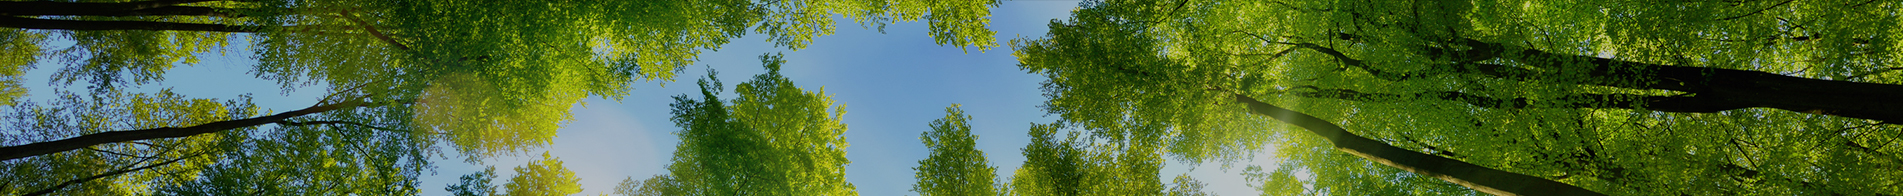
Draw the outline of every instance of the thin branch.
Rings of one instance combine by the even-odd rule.
[[[23,196],[33,196],[49,194],[69,186],[99,179],[136,171],[148,169],[166,165],[187,159],[195,158],[203,155],[207,153],[200,153],[194,155],[145,166],[141,167],[127,169],[123,169],[95,175],[88,177],[79,179],[69,180],[57,185],[37,191],[25,194]]]
[[[349,121],[309,121],[299,122],[286,120],[276,123],[281,125],[292,126],[322,125],[345,125],[358,126],[378,130],[396,132],[412,132],[408,130],[402,130],[382,127]],[[438,132],[429,132],[433,134]]]
[[[1846,78],[1844,80],[1854,79],[1871,75],[1878,74],[1899,70],[1903,70],[1903,67],[1889,67],[1878,70],[1868,72],[1854,75]]]
[[[148,156],[140,156],[110,151],[104,150],[99,149],[91,147],[87,147],[83,149],[99,152],[105,153],[122,156],[132,157],[147,158],[151,158]]]
[[[1730,17],[1719,19],[1716,21],[1722,21],[1736,19],[1757,14],[1765,11],[1771,9],[1793,2],[1795,0],[1787,0],[1777,4],[1749,13],[1742,15]]]
[[[73,10],[39,9],[27,11],[16,11],[7,14],[23,16],[206,16],[231,18],[248,17],[242,13],[270,12],[282,9],[265,9],[261,8],[243,9],[209,7],[191,6],[163,6],[165,7],[131,10],[107,10],[91,9]]]
[[[1423,99],[1436,99],[1459,102],[1478,107],[1502,109],[1549,108],[1598,108],[1621,109],[1639,109],[1668,112],[1709,113],[1727,110],[1747,108],[1752,106],[1695,96],[1689,97],[1633,95],[1627,94],[1580,94],[1566,95],[1550,100],[1536,100],[1524,98],[1499,98],[1454,91],[1431,91],[1407,94],[1383,93],[1367,93],[1346,89],[1327,89],[1305,86],[1294,89],[1313,89],[1305,91],[1293,91],[1294,95],[1303,97],[1336,99],[1366,102],[1384,102],[1407,101]]]
[[[371,34],[372,36],[403,50],[412,50],[409,46],[403,44],[394,39],[375,28],[368,23],[351,14],[348,10],[343,11],[339,11],[339,15],[357,24]]]
[[[274,26],[223,25],[219,24],[185,23],[142,21],[99,21],[65,20],[43,19],[12,16],[0,16],[0,27],[31,29],[69,30],[159,30],[182,31],[201,31],[247,33],[255,33]]]

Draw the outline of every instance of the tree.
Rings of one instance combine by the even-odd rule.
[[[0,192],[38,190],[76,179],[74,193],[123,189],[137,195],[160,189],[110,187],[173,187],[174,193],[248,193],[250,189],[289,194],[335,193],[339,188],[318,186],[386,184],[375,190],[398,195],[413,192],[416,172],[428,167],[424,155],[435,152],[439,141],[471,161],[500,154],[511,154],[547,144],[573,104],[589,96],[616,97],[628,94],[627,83],[638,80],[668,80],[703,49],[713,49],[751,31],[768,35],[769,41],[795,50],[832,30],[835,12],[869,27],[900,21],[928,20],[939,43],[988,49],[991,32],[983,27],[992,1],[624,1],[533,3],[498,1],[261,1],[149,0],[122,2],[64,1],[0,1],[0,69],[0,94],[9,103],[26,92],[16,86],[18,76],[27,66],[53,58],[65,65],[52,77],[61,84],[86,83],[92,90],[59,101],[95,103],[97,108],[33,107],[53,111],[35,121],[68,117],[88,120],[62,127],[17,127],[0,133],[0,163],[15,170],[0,187]],[[151,108],[132,102],[98,102],[142,95],[121,89],[162,80],[166,70],[176,65],[196,63],[197,55],[227,46],[233,37],[245,38],[261,64],[251,67],[257,77],[279,81],[285,88],[326,89],[327,95],[309,108],[260,115],[245,102],[229,103],[230,109],[201,105],[188,108]],[[189,156],[209,162],[237,162],[274,165],[189,164],[187,160],[151,168],[143,164]],[[349,165],[321,175],[300,175],[291,172],[313,164]],[[169,115],[175,117],[218,115],[175,122],[111,124]],[[73,39],[75,46],[62,50],[50,45],[49,37]],[[344,171],[351,167],[394,168],[387,170]],[[64,152],[89,159],[51,158]],[[172,146],[178,142],[220,144]],[[326,144],[300,140],[351,141]],[[126,173],[114,168],[149,168]],[[200,173],[204,175],[156,175],[162,173]],[[340,138],[376,138],[368,142]],[[111,109],[91,114],[87,109]]]
[[[119,3],[7,2],[36,10],[2,10],[12,28],[68,30],[72,33],[114,33],[209,34],[213,32],[261,33],[258,44],[261,63],[254,71],[261,77],[279,80],[287,88],[322,83],[338,92],[309,109],[194,129],[117,133],[47,145],[8,146],[7,159],[71,150],[86,146],[131,140],[186,136],[271,123],[290,117],[357,107],[418,107],[419,128],[448,133],[437,138],[453,141],[459,152],[484,155],[497,151],[515,151],[545,143],[555,124],[566,118],[567,107],[586,96],[612,97],[627,94],[625,84],[635,79],[668,80],[679,66],[689,64],[700,49],[715,49],[756,23],[777,44],[798,49],[813,37],[831,32],[830,14],[837,12],[869,25],[882,25],[892,20],[930,20],[941,42],[986,48],[990,31],[981,27],[987,13],[971,6],[995,5],[990,1],[962,1],[927,4],[874,1],[850,3],[793,1],[787,2],[633,2],[623,1],[532,4],[497,2],[401,2],[367,1],[282,2],[154,1]],[[134,84],[154,80],[176,61],[211,46],[191,48],[152,48],[158,53],[112,52],[84,55],[87,64],[67,68],[57,77],[69,83],[85,75],[100,89],[112,89],[126,71],[134,75]],[[170,22],[98,22],[87,17],[116,17],[199,18],[210,17],[227,19],[187,24]],[[219,23],[233,20],[277,25],[200,29],[195,26],[233,26]],[[103,39],[101,44],[80,43],[80,47],[113,47],[123,40]],[[224,7],[264,6],[269,9],[247,9],[197,6],[218,3],[237,4]],[[169,12],[178,9],[209,9],[204,12]],[[364,20],[359,14],[385,17],[379,20]],[[521,133],[525,139],[496,139]],[[222,41],[222,37],[202,34],[202,38]],[[95,30],[174,30],[170,31],[99,31]],[[55,19],[42,19],[22,16],[44,16]],[[40,23],[72,24],[44,26]]]
[[[1900,129],[1884,123],[1894,118],[1888,102],[1899,83],[1886,64],[1893,62],[1885,29],[1898,21],[1889,2],[1830,1],[1617,3],[1550,1],[1415,1],[1374,4],[1356,1],[1276,1],[1248,2],[1164,1],[1091,1],[1066,21],[1053,22],[1051,34],[1041,39],[1012,41],[1023,69],[1047,76],[1048,110],[1093,132],[1137,131],[1172,139],[1171,154],[1189,159],[1232,154],[1217,149],[1248,149],[1267,141],[1263,116],[1249,116],[1235,102],[1243,97],[1330,122],[1345,131],[1333,135],[1315,132],[1340,149],[1355,145],[1336,138],[1367,138],[1353,143],[1378,144],[1443,159],[1541,179],[1615,195],[1638,195],[1719,192],[1726,194],[1896,194],[1903,174],[1888,169],[1903,163],[1891,143]],[[1380,172],[1392,178],[1362,178],[1402,188],[1428,186],[1409,179],[1439,174],[1410,175],[1391,170],[1353,169]],[[1307,190],[1362,190],[1367,185],[1310,183]],[[1340,181],[1355,174],[1315,173],[1313,182]],[[1195,140],[1219,133],[1237,137]],[[1294,160],[1299,163],[1331,163],[1323,160]],[[1126,127],[1161,126],[1153,130]]]
[[[1119,141],[1102,137],[1084,137],[1076,132],[1066,130],[1065,123],[1034,124],[1029,132],[1032,140],[1022,151],[1027,159],[1015,173],[1008,189],[1011,195],[1036,196],[1075,196],[1144,195],[1171,196],[1208,195],[1201,192],[1202,184],[1186,175],[1177,177],[1171,184],[1164,184],[1159,176],[1162,166],[1164,153],[1159,151],[1161,142],[1157,142],[1151,137]],[[1060,133],[1064,139],[1058,139]]]
[[[545,152],[541,160],[536,160],[514,168],[517,174],[502,186],[504,190],[501,194],[497,194],[494,186],[489,184],[495,176],[493,166],[482,171],[462,176],[459,184],[449,186],[445,189],[458,196],[537,196],[570,195],[582,191],[578,183],[579,179],[574,173],[563,166],[561,161]]]
[[[681,138],[672,163],[668,165],[668,174],[654,177],[644,181],[624,180],[617,188],[617,194],[640,195],[665,193],[675,195],[857,195],[854,186],[844,180],[844,166],[850,162],[844,156],[844,148],[848,146],[842,135],[847,127],[839,122],[844,111],[842,107],[834,107],[831,98],[822,91],[808,92],[796,86],[778,72],[784,61],[779,54],[761,56],[767,72],[735,87],[737,98],[723,102],[716,97],[723,85],[716,79],[703,79],[698,82],[702,91],[702,100],[683,95],[675,97],[673,122],[684,129],[675,133]],[[714,78],[711,70],[707,78]]]
[[[919,161],[920,166],[913,168],[918,179],[912,190],[920,193],[921,196],[989,196],[1001,194],[994,183],[996,167],[990,166],[983,152],[975,148],[977,136],[972,134],[969,127],[966,123],[969,118],[956,103],[946,109],[946,118],[935,120],[930,124],[933,130],[923,133],[920,138],[930,152],[927,159]]]
[[[456,196],[489,196],[495,194],[495,187],[489,183],[495,178],[494,167],[488,167],[482,171],[464,175],[459,178],[459,183],[445,188],[445,190],[450,192]]]

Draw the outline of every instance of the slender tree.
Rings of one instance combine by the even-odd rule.
[[[976,148],[977,136],[972,134],[967,122],[970,118],[956,103],[946,109],[946,117],[933,121],[930,125],[933,130],[923,133],[920,138],[930,152],[927,159],[919,161],[920,166],[912,168],[916,171],[915,176],[918,180],[913,186],[912,191],[918,192],[923,196],[957,195],[962,196],[991,196],[1000,194],[994,181],[996,167],[990,166],[984,153]]]

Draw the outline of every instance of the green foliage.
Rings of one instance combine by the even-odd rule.
[[[1011,185],[1011,195],[1038,196],[1154,195],[1169,194],[1158,176],[1163,162],[1154,142],[1104,142],[1088,137],[1079,137],[1077,133],[1064,131],[1062,124],[1035,124],[1029,132],[1033,142],[1022,149],[1027,161],[1015,172]],[[1059,132],[1066,132],[1063,139],[1057,139]]]
[[[918,192],[923,196],[991,196],[1000,194],[994,183],[996,167],[990,166],[983,152],[975,148],[977,136],[972,134],[967,122],[970,118],[956,103],[947,108],[947,115],[944,119],[934,120],[931,124],[932,130],[924,133],[920,138],[930,151],[927,159],[919,161],[920,166],[913,168],[918,179],[911,190]]]
[[[1223,105],[1231,98],[1223,91],[1232,91],[1249,81],[1261,81],[1274,76],[1255,74],[1228,74],[1223,72],[1244,69],[1239,67],[1194,64],[1178,62],[1156,48],[1163,48],[1157,40],[1147,36],[1143,25],[1125,25],[1134,21],[1152,21],[1145,18],[1123,18],[1138,13],[1173,12],[1175,3],[1143,1],[1074,11],[1074,19],[1066,23],[1052,23],[1049,38],[1034,40],[1014,40],[1011,44],[1022,68],[1050,79],[1044,83],[1046,91],[1056,92],[1046,104],[1049,111],[1096,133],[1101,137],[1123,140],[1118,134],[1170,139],[1168,152],[1182,159],[1198,162],[1211,159],[1225,159],[1237,157],[1243,152],[1260,148],[1268,138],[1262,131],[1252,131],[1268,122],[1261,118],[1241,114],[1231,105]],[[1231,77],[1206,77],[1224,75]]]
[[[489,183],[495,178],[494,167],[488,167],[484,170],[459,177],[459,183],[445,188],[448,191],[453,195],[458,196],[489,196],[495,194],[495,187]]]
[[[39,61],[38,55],[0,55],[0,105],[14,105],[16,99],[26,96],[27,90],[20,84],[23,75],[28,67]],[[41,45],[47,36],[43,33],[17,29],[0,29],[0,51],[17,54],[36,54],[42,51]]]
[[[737,98],[722,102],[716,96],[722,86],[718,80],[701,79],[702,99],[694,99],[684,95],[675,97],[673,122],[684,129],[675,133],[681,140],[667,174],[639,182],[625,179],[615,192],[628,195],[662,194],[673,195],[857,195],[853,185],[845,182],[843,168],[849,161],[844,158],[844,148],[848,146],[842,135],[847,127],[838,120],[845,112],[842,107],[833,107],[831,98],[822,91],[810,92],[802,90],[778,72],[783,62],[780,55],[763,55],[761,59],[768,71],[736,86]]]
[[[414,195],[419,193],[417,178],[432,167],[429,158],[434,141],[413,137],[411,130],[401,129],[402,121],[390,121],[396,117],[410,115],[399,110],[373,109],[361,109],[353,113],[330,113],[291,120],[302,124],[285,123],[268,129],[247,133],[245,137],[234,137],[242,142],[217,150],[225,156],[215,166],[194,171],[195,175],[177,176],[188,181],[177,185],[159,186],[155,188],[158,195],[335,195],[348,194],[371,195]],[[362,122],[325,124],[321,122]]]
[[[1709,193],[1743,195],[1898,194],[1903,175],[1893,170],[1903,149],[1890,144],[1901,128],[1871,120],[1848,118],[1825,111],[1798,111],[1757,108],[1702,112],[1669,111],[1676,103],[1639,102],[1636,98],[1582,99],[1585,95],[1610,94],[1655,98],[1707,96],[1726,92],[1693,93],[1701,89],[1670,89],[1672,85],[1702,85],[1713,81],[1662,80],[1661,66],[1691,67],[1709,72],[1721,69],[1755,71],[1813,79],[1890,85],[1901,83],[1885,64],[1895,64],[1896,4],[1882,1],[1768,1],[1764,2],[1434,1],[1375,2],[1325,1],[1089,1],[1068,20],[1053,23],[1048,37],[1011,42],[1024,70],[1047,76],[1048,110],[1104,138],[1135,134],[1172,139],[1171,153],[1189,160],[1236,155],[1239,151],[1193,149],[1256,149],[1264,143],[1279,143],[1291,170],[1261,178],[1278,184],[1299,183],[1303,186],[1264,186],[1278,193],[1340,195],[1465,194],[1435,180],[1356,160],[1299,136],[1280,143],[1269,140],[1283,128],[1231,110],[1228,95],[1245,95],[1327,119],[1359,134],[1397,146],[1483,166],[1556,180],[1612,195],[1700,194]],[[1175,139],[1204,132],[1222,132],[1226,135],[1195,140]],[[1779,82],[1761,79],[1744,81],[1763,84]]]
[[[579,184],[579,179],[574,172],[565,168],[560,160],[544,152],[541,160],[532,161],[525,165],[514,168],[517,174],[503,185],[505,196],[552,196],[569,195],[583,191]]]
[[[545,152],[540,160],[531,161],[525,165],[514,167],[516,175],[502,186],[503,190],[499,195],[496,191],[496,186],[491,185],[491,181],[495,178],[494,167],[489,167],[482,171],[461,176],[459,183],[444,189],[457,196],[546,196],[571,195],[581,191],[578,178],[574,172],[567,169],[563,166],[563,162]]]
[[[4,163],[15,172],[61,168],[36,179],[9,175],[4,192],[16,194],[98,174],[133,168],[127,175],[77,181],[73,193],[216,195],[413,194],[416,174],[428,167],[425,154],[438,154],[439,142],[472,163],[486,157],[519,153],[548,144],[572,107],[588,96],[612,98],[628,95],[630,82],[650,80],[671,81],[680,68],[693,64],[701,51],[715,50],[746,33],[764,34],[774,44],[796,50],[833,31],[835,13],[866,26],[881,26],[894,21],[928,21],[939,43],[984,50],[995,44],[986,25],[994,1],[797,0],[793,1],[711,0],[683,1],[406,1],[372,0],[328,1],[268,0],[184,2],[150,1],[139,13],[175,8],[206,8],[210,13],[115,16],[108,15],[0,13],[0,17],[72,21],[124,21],[113,25],[92,25],[85,29],[0,29],[0,99],[0,104],[12,105],[27,93],[17,82],[28,66],[51,59],[63,64],[52,78],[64,84],[89,83],[93,94],[68,96],[64,99],[122,100],[121,88],[160,81],[168,69],[195,62],[240,40],[260,62],[250,72],[290,89],[328,88],[328,94],[313,105],[360,103],[364,105],[293,118],[277,126],[245,127],[167,141],[219,141],[221,145],[126,147],[140,152],[109,156],[90,151],[72,151]],[[740,94],[767,96],[735,99],[735,111],[770,112],[774,115],[739,114],[732,118],[775,126],[761,129],[764,138],[796,138],[823,143],[820,154],[790,158],[822,160],[795,167],[834,169],[782,173],[795,180],[835,182],[839,185],[808,187],[814,192],[851,193],[836,166],[844,164],[837,109],[828,115],[829,99],[801,93],[781,79],[742,84]],[[157,128],[157,124],[129,124],[171,118],[163,127],[184,127],[222,120],[251,118],[255,108],[243,113],[206,109],[116,111],[107,107],[39,107],[51,116],[86,114],[84,123],[21,114],[9,117],[67,124],[60,127],[26,127],[2,133],[8,146],[76,137],[106,131]],[[784,127],[812,132],[779,132],[781,122],[807,122],[806,127]],[[75,41],[70,49],[50,46],[48,37]],[[812,113],[814,119],[783,119],[781,113]],[[94,147],[115,151],[131,144],[105,144]],[[773,102],[767,99],[784,99],[819,103]],[[206,31],[203,26],[232,27]],[[38,1],[56,4],[74,1]],[[205,166],[203,162],[229,163]],[[125,1],[77,1],[91,3]]]
[[[228,132],[200,137],[160,139],[137,142],[95,146],[85,150],[12,160],[0,165],[0,194],[18,195],[51,189],[53,194],[95,195],[125,195],[150,193],[147,186],[180,184],[193,179],[191,175],[168,175],[168,173],[190,173],[207,168],[218,167],[220,157],[228,156],[219,152],[243,144],[253,129],[241,129]],[[11,145],[76,135],[131,129],[185,126],[256,114],[256,109],[245,96],[233,101],[219,101],[208,99],[190,99],[165,90],[155,93],[121,93],[105,98],[93,98],[63,93],[53,103],[41,104],[29,101],[7,107],[6,134],[0,138],[0,144]],[[88,183],[68,183],[77,180],[103,175],[107,177]]]

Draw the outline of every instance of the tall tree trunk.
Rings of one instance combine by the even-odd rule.
[[[126,2],[112,3],[58,2],[54,1],[40,0],[36,1],[0,1],[0,15],[49,15],[36,13],[54,13],[121,12],[167,7],[182,4],[212,1],[216,0],[161,0]]]
[[[1903,122],[1903,101],[1903,85],[1829,80],[1798,77],[1759,71],[1655,64],[1586,56],[1559,54],[1530,49],[1515,52],[1536,66],[1547,66],[1554,70],[1570,70],[1557,65],[1589,65],[1586,69],[1570,68],[1584,71],[1584,82],[1595,85],[1642,89],[1657,89],[1687,92],[1693,97],[1720,102],[1735,103],[1748,107],[1766,107],[1798,112],[1894,122]]]
[[[1522,98],[1499,98],[1454,91],[1430,91],[1407,94],[1385,93],[1367,93],[1346,89],[1330,89],[1312,88],[1312,90],[1292,91],[1291,94],[1303,97],[1336,99],[1365,102],[1394,102],[1415,101],[1423,99],[1435,99],[1465,103],[1476,107],[1504,109],[1543,108],[1561,108],[1574,109],[1593,108],[1646,110],[1668,112],[1709,113],[1754,107],[1746,103],[1739,103],[1728,100],[1697,96],[1656,96],[1621,94],[1575,94],[1560,96],[1546,100],[1537,100]]]
[[[1682,99],[1661,99],[1641,105],[1640,109],[1670,112],[1710,112],[1757,107],[1765,107],[1797,112],[1894,122],[1903,122],[1903,100],[1903,85],[1829,80],[1798,77],[1759,71],[1655,64],[1577,55],[1559,54],[1533,49],[1510,51],[1501,44],[1468,39],[1465,44],[1474,49],[1458,52],[1435,52],[1428,54],[1459,59],[1459,63],[1433,66],[1423,71],[1396,72],[1376,69],[1333,49],[1314,44],[1289,44],[1332,56],[1342,63],[1359,68],[1379,78],[1396,81],[1428,76],[1459,73],[1481,75],[1505,79],[1616,87],[1624,88],[1669,90],[1690,93]],[[1497,58],[1515,58],[1541,70],[1478,62]],[[1692,104],[1687,106],[1671,105],[1666,104]],[[1682,108],[1699,108],[1690,111]]]
[[[361,106],[365,102],[355,101],[315,106],[307,108],[268,116],[215,122],[180,128],[170,127],[123,131],[113,131],[89,134],[72,138],[13,146],[0,147],[0,161],[10,160],[74,150],[91,146],[112,143],[142,140],[185,137],[247,127],[283,122],[289,118],[341,109]]]
[[[0,27],[32,29],[77,30],[159,30],[192,31],[237,32],[251,33],[263,30],[267,26],[256,26],[186,23],[139,21],[90,21],[42,19],[11,16],[0,16]]]
[[[1359,136],[1323,119],[1271,105],[1243,95],[1236,95],[1235,99],[1247,105],[1252,113],[1269,117],[1301,127],[1309,132],[1328,139],[1337,149],[1375,162],[1427,176],[1433,177],[1491,194],[1507,196],[1528,195],[1605,195],[1600,193],[1559,182],[1537,177],[1497,170],[1443,157],[1430,155],[1395,147],[1382,142]]]
[[[162,7],[145,9],[117,11],[99,10],[47,10],[17,11],[10,13],[5,13],[0,15],[33,16],[203,16],[226,17],[244,17],[243,13],[248,12],[256,12],[267,11],[264,9],[237,9],[190,6],[168,6]],[[5,6],[3,2],[0,6]]]

